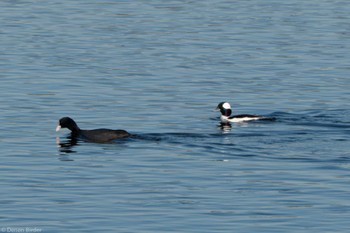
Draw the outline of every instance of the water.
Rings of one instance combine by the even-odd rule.
[[[1,29],[0,80],[0,135],[1,157],[0,174],[0,227],[3,232],[39,230],[43,232],[309,232],[347,232],[350,227],[349,176],[350,165],[349,142],[350,124],[349,35],[350,5],[347,1],[244,1],[92,1],[17,1],[0,2]],[[69,142],[67,130],[58,134],[54,131],[59,117],[70,116],[84,129],[105,127],[125,129],[138,137],[109,144],[97,144],[78,141],[74,146]],[[235,114],[252,113],[276,117],[276,122],[254,122],[247,124],[234,124],[231,129],[222,130],[218,125],[218,113],[212,111],[220,101],[230,101]]]

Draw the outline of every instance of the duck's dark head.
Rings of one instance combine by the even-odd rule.
[[[74,120],[68,117],[64,117],[60,119],[56,129],[56,133],[57,132],[62,128],[67,128],[73,132],[73,133],[77,133],[80,129],[79,128]]]
[[[232,112],[230,104],[227,102],[223,102],[219,103],[216,109],[216,110],[220,110],[221,114],[228,117],[229,116],[230,116]]]

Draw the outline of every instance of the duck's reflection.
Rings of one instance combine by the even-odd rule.
[[[227,133],[231,131],[232,125],[228,122],[226,123],[221,123],[217,126],[222,130],[223,133]]]

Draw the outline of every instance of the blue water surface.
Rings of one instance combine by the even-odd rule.
[[[180,0],[162,1],[95,1],[56,1],[0,1],[0,109],[0,142],[1,152],[0,175],[0,228],[3,233],[36,228],[42,232],[323,232],[348,232],[350,225],[350,142],[350,78],[350,3],[344,0],[238,1],[211,0],[195,1]],[[70,140],[68,131],[54,132],[58,119],[69,115],[84,129],[103,128],[126,129],[136,137],[111,143],[101,144]],[[275,117],[276,121],[233,124],[231,128],[219,128],[219,114],[213,111],[220,101],[230,101],[234,114],[249,113]]]

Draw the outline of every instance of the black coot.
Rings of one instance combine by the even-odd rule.
[[[74,120],[68,117],[64,117],[59,120],[59,122],[56,131],[58,131],[62,128],[68,128],[72,133],[72,137],[81,137],[89,141],[102,143],[104,142],[108,142],[113,140],[123,138],[131,136],[130,135],[127,131],[123,130],[100,129],[88,130],[84,130],[80,129]]]

